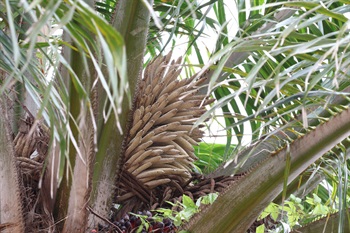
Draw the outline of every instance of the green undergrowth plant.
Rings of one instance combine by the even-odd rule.
[[[139,226],[131,231],[136,233],[147,232],[153,232],[155,226],[157,232],[161,229],[166,231],[164,232],[173,232],[175,229],[176,233],[179,227],[190,220],[192,216],[198,213],[203,205],[211,205],[215,201],[218,196],[218,193],[211,193],[201,197],[195,201],[194,201],[188,196],[184,194],[182,195],[181,200],[174,203],[172,202],[167,202],[171,208],[159,208],[152,211],[153,213],[149,211],[145,211],[136,213],[129,213],[128,218],[132,221],[134,225]],[[164,229],[162,224],[168,224],[176,226],[170,229]],[[125,225],[125,217],[124,220],[119,221],[119,227],[123,230],[120,224]],[[185,233],[188,231],[181,230],[180,233]],[[118,221],[113,224],[118,226]],[[161,223],[162,227],[156,226]]]
[[[175,227],[174,229],[178,229],[181,225],[189,221],[193,215],[200,211],[201,206],[205,205],[209,205],[213,203],[216,199],[218,197],[218,193],[211,193],[201,197],[194,202],[190,197],[186,195],[182,195],[181,200],[174,203],[172,202],[167,202],[171,208],[159,208],[151,212],[147,211],[135,213],[129,213],[130,221],[136,222],[134,221],[139,221],[139,223],[136,223],[137,228],[134,228],[136,233],[145,232],[153,232],[152,229],[157,223],[166,223],[170,221]],[[123,219],[119,223],[125,224]],[[134,219],[132,221],[131,219],[133,215]],[[179,231],[183,233],[187,231],[185,231]],[[114,223],[118,225],[118,222]],[[135,218],[136,216],[137,220]]]
[[[184,233],[188,231],[179,230],[180,227],[191,219],[193,215],[197,214],[204,205],[211,205],[215,201],[219,194],[217,193],[211,193],[201,197],[194,201],[192,198],[184,194],[175,201],[171,202],[167,200],[168,207],[158,209],[149,211],[139,211],[135,213],[130,212],[117,221],[110,222],[106,225],[100,227],[100,232],[109,232],[114,229],[118,232],[132,232],[136,233],[153,232],[165,232],[169,233],[178,232]]]
[[[168,218],[174,221],[175,226],[179,226],[184,222],[188,222],[194,214],[198,213],[200,210],[201,205],[209,205],[213,203],[219,195],[216,193],[211,193],[207,195],[199,198],[197,201],[193,201],[190,197],[184,194],[182,197],[182,201],[174,203],[168,202],[173,208],[172,209],[160,208],[155,211],[159,214],[158,216],[161,218]]]
[[[315,193],[313,193],[308,196],[302,199],[291,194],[289,198],[282,204],[270,203],[266,209],[262,213],[259,217],[259,220],[265,218],[270,215],[273,220],[278,222],[278,227],[274,230],[269,232],[290,232],[290,229],[308,224],[322,217],[324,217],[339,210],[335,207],[339,204],[337,198],[333,202],[329,200],[324,200]],[[264,224],[257,227],[256,233],[262,233],[266,232]]]

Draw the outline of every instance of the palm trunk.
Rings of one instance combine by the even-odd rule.
[[[24,232],[24,223],[22,205],[21,194],[24,190],[21,189],[21,184],[19,181],[18,167],[16,165],[16,159],[10,132],[8,111],[6,103],[8,100],[4,94],[0,96],[0,167],[0,182],[1,186],[0,191],[0,226],[4,226],[2,230],[0,227],[0,231],[5,233],[8,232]]]

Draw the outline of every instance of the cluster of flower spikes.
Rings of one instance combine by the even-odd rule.
[[[143,79],[139,81],[138,90],[135,97],[131,127],[124,142],[125,148],[123,156],[124,161],[119,178],[119,184],[116,202],[122,205],[121,215],[128,212],[143,209],[148,209],[152,206],[160,205],[175,196],[181,194],[191,179],[191,172],[193,168],[193,162],[197,159],[194,153],[193,145],[197,145],[204,133],[201,129],[202,125],[194,128],[195,123],[206,111],[205,106],[214,101],[198,91],[203,85],[204,79],[196,76],[186,79],[179,79],[182,67],[181,58],[171,62],[171,53],[166,56],[160,56],[151,62],[144,71]]]

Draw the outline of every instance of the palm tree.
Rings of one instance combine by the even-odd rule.
[[[151,191],[157,188],[163,191],[172,184],[185,192],[189,180],[193,151],[186,143],[198,138],[200,126],[218,109],[223,111],[227,140],[224,152],[219,159],[225,162],[205,177],[208,181],[220,183],[223,176],[232,178],[213,205],[207,206],[182,228],[191,232],[245,232],[272,201],[281,203],[302,184],[309,184],[316,166],[324,176],[338,169],[338,211],[337,230],[346,232],[349,226],[346,220],[347,176],[346,154],[350,129],[349,112],[349,65],[347,59],[349,52],[349,21],[344,15],[350,8],[348,1],[268,1],[264,4],[257,0],[246,6],[246,1],[238,1],[236,6],[232,7],[222,0],[206,1],[202,3],[195,1],[69,1],[17,2],[1,1],[0,30],[1,54],[0,125],[1,129],[0,172],[1,183],[0,198],[0,229],[9,232],[40,231],[85,232],[108,219],[117,195],[129,201],[122,204],[132,210],[147,207],[147,201],[160,199]],[[216,100],[205,114],[200,107],[204,105],[196,104],[199,115],[194,115],[196,134],[182,124],[183,132],[171,131],[181,143],[178,150],[188,148],[181,154],[187,156],[181,166],[186,168],[172,172],[173,184],[167,176],[159,186],[146,185],[160,180],[148,180],[143,183],[130,181],[133,176],[126,176],[125,167],[132,169],[127,162],[138,133],[136,112],[143,106],[142,94],[149,94],[148,83],[154,88],[157,83],[147,82],[146,77],[161,73],[171,81],[180,74],[178,61],[168,69],[178,75],[173,76],[158,68],[168,64],[169,57],[156,59],[145,69],[143,82],[141,79],[145,56],[153,58],[168,44],[181,35],[189,39],[188,51],[184,57],[187,62],[192,51],[197,57],[202,69],[194,74],[194,65],[184,68],[189,77],[172,89],[165,85],[171,95],[180,87],[187,95],[173,94],[179,101],[211,104],[211,100],[203,102],[210,95]],[[220,35],[208,62],[204,64],[202,51],[198,47],[197,38],[204,36],[205,21],[210,28],[220,28]],[[237,10],[239,29],[233,38],[228,38],[226,9]],[[147,197],[126,198],[131,196],[125,189],[131,185],[140,186],[137,192],[145,192]],[[248,146],[244,145],[243,137],[249,133],[251,141]],[[209,17],[206,7],[213,8],[216,18]],[[199,93],[187,97],[198,85]],[[149,168],[157,169],[154,162],[148,162]],[[168,36],[163,45],[162,35]],[[236,141],[237,145],[232,149],[231,144]],[[327,224],[325,219],[319,226]]]

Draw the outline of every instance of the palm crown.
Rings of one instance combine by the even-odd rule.
[[[322,197],[322,201],[338,212],[337,225],[340,231],[349,228],[345,213],[347,206],[347,154],[350,125],[349,120],[349,20],[345,16],[350,7],[348,1],[268,1],[264,3],[257,1],[238,1],[232,6],[224,0],[204,1],[119,1],[62,1],[22,2],[4,1],[0,2],[0,71],[1,151],[0,229],[17,232],[39,229],[46,231],[82,232],[95,227],[101,218],[107,218],[115,200],[130,207],[127,211],[140,207],[136,202],[160,199],[160,195],[169,185],[178,191],[185,188],[192,176],[191,171],[209,171],[204,178],[215,183],[224,177],[233,177],[222,191],[217,200],[184,225],[183,229],[195,232],[245,232],[272,201],[282,206],[291,193],[314,182],[316,189],[302,189]],[[200,129],[208,118],[220,119],[217,110],[221,111],[227,142],[224,146],[201,143],[192,149],[202,135]],[[179,38],[187,38],[188,46],[182,62],[178,61],[170,67],[168,73],[162,78],[170,57],[154,59]],[[207,61],[198,41],[211,29],[219,32],[214,50]],[[229,34],[227,10],[236,11],[238,31],[235,35]],[[164,106],[147,115],[145,107],[155,105],[159,106],[162,99],[167,100]],[[332,190],[317,184],[322,180],[333,185]],[[163,126],[173,124],[173,128],[163,131]],[[138,183],[138,192],[129,187]],[[242,140],[248,134],[249,146]],[[317,229],[317,223],[308,226],[312,230]],[[133,205],[123,202],[134,198]],[[220,148],[219,153],[212,153],[213,148]],[[195,56],[199,65],[190,62]],[[130,175],[139,179],[135,184]],[[168,84],[157,86],[160,80]],[[137,153],[149,149],[149,154]],[[190,115],[190,122],[182,117]],[[160,162],[168,167],[159,168]],[[168,171],[173,178],[164,176]],[[154,125],[146,126],[152,119]],[[211,105],[205,112],[204,105]]]

